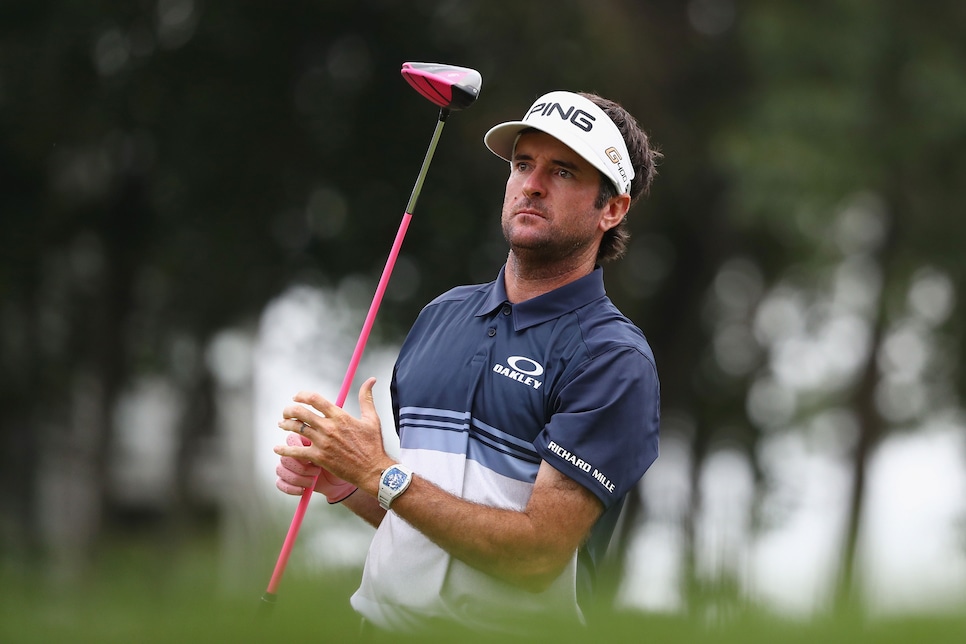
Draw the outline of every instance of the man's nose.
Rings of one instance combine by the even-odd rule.
[[[522,188],[524,194],[528,197],[537,197],[544,196],[546,192],[546,186],[545,182],[546,178],[540,170],[535,170],[526,175]]]

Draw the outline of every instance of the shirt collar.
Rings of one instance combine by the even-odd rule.
[[[518,331],[562,316],[606,295],[603,280],[603,270],[598,264],[590,274],[547,293],[512,306],[514,329]],[[508,304],[505,286],[505,274],[506,266],[503,265],[496,280],[490,284],[487,296],[477,312],[476,316],[485,316]]]

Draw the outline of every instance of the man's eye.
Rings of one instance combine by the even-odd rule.
[[[562,178],[571,178],[574,176],[573,173],[568,170],[564,169],[559,169],[558,171],[558,175]]]

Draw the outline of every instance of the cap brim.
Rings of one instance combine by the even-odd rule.
[[[518,135],[524,130],[529,128],[538,129],[533,127],[533,125],[520,121],[514,121],[499,124],[491,128],[484,136],[484,142],[490,151],[506,161],[512,161],[513,149]]]

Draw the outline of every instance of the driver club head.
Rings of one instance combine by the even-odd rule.
[[[482,77],[478,71],[468,68],[438,63],[407,62],[402,65],[401,74],[410,85],[426,98],[441,108],[452,111],[466,109],[478,98],[482,84]]]

